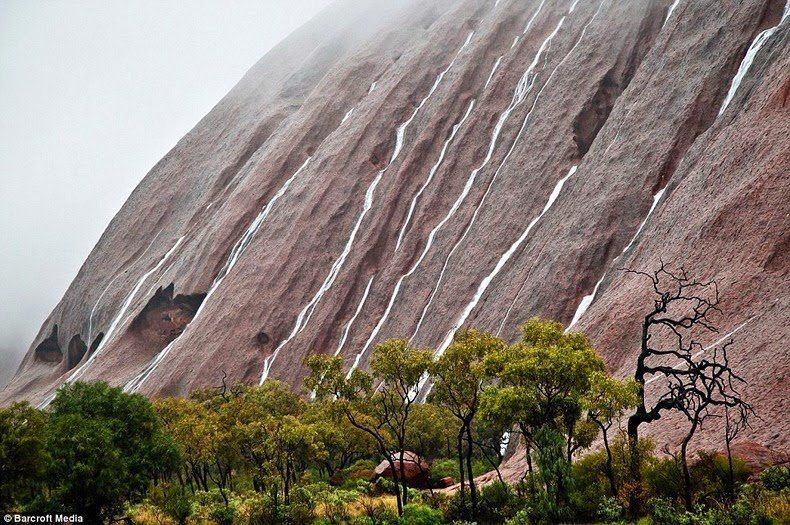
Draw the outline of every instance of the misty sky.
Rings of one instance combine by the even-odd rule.
[[[0,229],[3,233],[0,255],[0,387],[11,377],[44,319],[59,300],[107,224],[145,173],[217,102],[266,51],[328,4],[330,0],[0,0]]]

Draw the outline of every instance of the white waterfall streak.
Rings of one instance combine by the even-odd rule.
[[[448,332],[440,346],[437,350],[436,355],[440,357],[451,343],[456,332],[466,321],[471,313],[477,305],[493,280],[522,245],[527,238],[534,227],[553,205],[557,199],[565,183],[577,170],[577,166],[573,166],[569,171],[567,175],[558,181],[548,199],[543,209],[539,215],[532,220],[520,236],[500,258],[493,270],[480,283],[474,296],[464,309],[452,327]]]
[[[526,128],[532,114],[545,89],[550,83],[557,71],[573,53],[579,45],[584,37],[588,28],[598,15],[603,4],[603,0],[594,14],[584,26],[577,42],[552,71],[544,84],[538,92],[510,148],[492,177],[481,200],[475,210],[461,237],[455,243],[445,259],[440,275],[422,312],[419,320],[410,340],[414,339],[418,333],[430,307],[442,283],[451,258],[469,233],[486,201],[496,180],[515,149]],[[498,136],[505,121],[516,107],[521,104],[533,87],[536,79],[535,69],[544,53],[567,19],[567,14],[560,19],[554,30],[543,42],[527,70],[520,80],[510,106],[502,115],[495,128],[488,154],[482,165],[472,175],[472,179],[491,160]],[[575,9],[578,0],[570,8],[569,13]],[[530,20],[531,25],[537,13]],[[542,2],[539,9],[543,6]]]
[[[637,231],[629,243],[624,249],[622,253],[626,253],[633,245],[641,232],[643,230],[652,214],[655,210],[658,204],[662,198],[666,190],[666,187],[658,191],[653,197],[653,202],[647,214],[640,225]]]
[[[168,260],[179,247],[186,236],[182,236],[176,242],[172,248],[161,258],[157,264],[139,278],[133,289],[127,297],[118,313],[111,323],[105,335],[97,348],[88,358],[84,363],[75,368],[63,384],[69,384],[82,376],[85,370],[102,351],[113,337],[117,328],[120,324],[132,302],[140,289],[149,277],[160,269],[164,263]],[[40,407],[46,407],[54,397],[54,393],[42,403]]]
[[[790,0],[787,0],[782,18],[778,25],[764,30],[755,37],[742,61],[736,74],[732,81],[730,88],[719,112],[719,116],[723,114],[736,94],[742,82],[752,65],[757,54],[763,46],[784,22],[790,13]]]
[[[722,337],[691,356],[691,359],[696,359],[709,350],[718,346],[723,343],[729,338],[738,332],[758,316],[752,316]],[[662,375],[656,375],[645,382],[646,385],[666,376]],[[677,364],[683,364],[681,362]]]
[[[546,0],[542,0],[537,9],[533,15],[528,22],[521,34],[516,36],[510,48],[512,50],[527,33],[531,27],[535,19],[542,10]],[[571,6],[569,13],[575,9],[576,3]]]
[[[345,327],[340,341],[338,347],[333,356],[338,356],[342,350],[347,340],[350,330],[363,308],[369,294],[374,277],[371,277],[367,285],[359,304],[356,309],[354,314]]]
[[[503,58],[503,56],[500,56],[495,62],[492,69],[490,74],[486,81],[483,90],[487,89],[500,65]]]
[[[199,317],[213,294],[218,288],[222,282],[239,260],[251,243],[253,239],[279,199],[283,196],[296,178],[309,164],[312,157],[308,157],[300,167],[280,188],[263,208],[234,246],[222,271],[218,274],[192,319],[190,325]],[[172,341],[152,359],[143,371],[127,383],[124,388],[126,392],[137,391],[170,352],[176,342],[189,329],[189,325],[182,333]]]
[[[565,331],[567,333],[578,321],[587,310],[594,300],[597,294],[599,288],[608,272],[604,272],[604,273],[595,285],[591,294],[584,296],[577,308],[572,320]]]
[[[387,319],[397,298],[403,282],[407,278],[413,274],[424,259],[431,247],[436,234],[438,230],[448,219],[449,215],[429,232],[428,240],[420,256],[407,273],[403,274],[397,282],[392,293],[384,313],[377,323],[368,339],[362,349],[357,355],[353,364],[348,373],[350,375],[357,367],[361,359],[365,354]],[[466,113],[459,123],[454,126],[450,137],[446,141],[438,162],[433,167],[428,179],[421,189],[420,192],[429,184],[435,171],[442,162],[448,146],[453,139],[461,125],[462,125],[472,111],[475,101],[473,100],[470,104]],[[419,193],[412,202],[412,210],[416,200],[419,195]]]
[[[340,255],[333,264],[319,289],[298,315],[295,323],[290,333],[265,360],[259,384],[263,384],[268,377],[272,366],[283,347],[301,332],[308,323],[317,305],[334,283],[350,253],[359,230],[365,217],[374,204],[375,191],[383,176],[399,156],[403,148],[407,128],[414,120],[420,111],[436,90],[447,73],[452,67],[461,53],[471,42],[474,32],[470,32],[466,40],[447,67],[438,74],[428,93],[421,101],[408,119],[396,128],[396,143],[391,157],[386,167],[377,173],[366,192],[362,209]],[[374,81],[370,91],[376,87]]]
[[[577,308],[571,321],[565,331],[567,333],[581,318],[595,299],[599,288],[608,273],[605,271],[594,287],[593,291],[588,295],[584,296]],[[628,244],[623,250],[620,255],[613,260],[612,264],[616,261],[632,247],[635,242],[659,203],[665,192],[666,188],[663,188],[654,195],[652,204],[648,212],[634,235]]]
[[[671,5],[668,10],[662,26],[662,28],[664,27],[670,18],[676,8],[680,2],[680,0],[674,0],[674,1]]]
[[[354,111],[354,110],[353,106],[350,110],[348,110],[344,116],[341,121],[341,124],[345,122],[350,118]]]
[[[121,272],[114,276],[104,289],[94,304],[89,315],[89,320],[88,335],[86,341],[87,345],[91,345],[92,341],[93,318],[97,307],[106,293],[112,285],[123,273]],[[129,267],[133,267],[138,262],[145,256],[158,238],[161,233],[161,229],[154,237],[142,253],[135,260]]]
[[[453,126],[452,130],[450,135],[444,144],[437,161],[431,168],[426,180],[412,199],[408,213],[399,233],[395,250],[399,249],[408,226],[412,217],[418,201],[425,190],[430,184],[439,168],[443,162],[447,151],[450,145],[454,139],[458,131],[467,119],[474,108],[475,100],[472,100],[469,105],[465,114],[461,120]]]
[[[280,188],[264,207],[234,246],[223,269],[215,279],[206,297],[206,300],[235,265],[246,250],[263,223],[269,215],[277,202],[286,192],[297,176],[306,168],[312,157],[308,157],[300,167]]]
[[[369,88],[368,94],[370,94],[374,92],[377,86],[377,81],[373,81]]]

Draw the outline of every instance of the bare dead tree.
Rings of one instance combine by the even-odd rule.
[[[727,349],[733,341],[726,342],[720,350],[713,350],[713,359],[701,358],[706,349],[695,339],[697,333],[719,333],[711,318],[720,311],[718,285],[715,280],[701,281],[689,277],[684,267],[674,271],[669,270],[662,261],[658,269],[650,273],[627,269],[623,271],[644,277],[651,282],[655,294],[653,308],[643,317],[640,352],[635,366],[634,378],[638,385],[638,401],[635,411],[628,419],[627,426],[630,454],[630,474],[637,489],[630,497],[629,508],[634,516],[641,506],[641,461],[638,447],[639,427],[659,420],[666,411],[677,411],[686,415],[692,425],[684,441],[682,456],[695,432],[714,406],[752,410],[740,397],[733,384],[744,381],[732,372],[727,357]],[[649,406],[645,398],[645,385],[649,376],[663,377],[660,389]],[[660,334],[668,336],[669,342],[660,346],[655,342]],[[687,485],[685,499],[689,506],[690,489]],[[687,465],[684,459],[684,477],[689,478]]]
[[[701,358],[691,370],[691,374],[671,378],[669,384],[670,395],[678,400],[677,410],[685,416],[690,425],[682,441],[680,456],[684,480],[684,500],[687,510],[693,510],[691,482],[687,453],[689,442],[707,419],[721,417],[719,413],[712,411],[718,407],[724,407],[725,412],[731,409],[738,411],[738,421],[748,421],[749,415],[753,410],[751,405],[743,400],[736,387],[736,383],[746,384],[744,380],[732,371],[727,355],[727,349],[734,342],[730,339],[720,349],[714,348],[710,351],[711,359]]]
[[[728,466],[728,493],[730,500],[735,500],[735,486],[733,458],[731,448],[732,444],[742,430],[750,427],[750,420],[754,413],[753,409],[744,410],[740,409],[733,411],[729,406],[725,406],[724,412],[725,422],[725,444]]]

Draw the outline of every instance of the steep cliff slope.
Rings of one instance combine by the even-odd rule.
[[[757,425],[749,438],[786,448],[788,425],[788,278],[790,31],[784,0],[411,0],[383,2],[340,0],[269,53],[148,175],[106,230],[59,305],[46,320],[12,383],[0,395],[1,400],[24,398],[44,404],[63,381],[103,379],[149,395],[176,395],[229,378],[254,383],[275,377],[298,387],[305,372],[303,357],[318,352],[342,355],[347,367],[366,366],[373,344],[388,337],[406,337],[442,352],[459,326],[476,326],[514,339],[520,324],[533,315],[556,318],[588,333],[613,370],[626,375],[638,347],[641,312],[652,303],[645,283],[618,268],[651,269],[662,259],[699,277],[719,279],[722,299],[721,334],[734,333],[733,362],[750,382],[746,392],[769,425]],[[674,439],[675,422],[653,425],[660,439]]]

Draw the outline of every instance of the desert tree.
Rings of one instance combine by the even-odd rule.
[[[548,445],[555,447],[560,436],[564,444],[561,448],[563,461],[569,465],[574,450],[584,443],[589,445],[590,435],[585,431],[583,436],[576,433],[583,413],[583,400],[588,394],[592,374],[604,371],[604,364],[583,334],[573,332],[565,334],[563,324],[532,318],[522,327],[522,340],[516,344],[497,349],[485,357],[485,371],[496,379],[496,388],[487,389],[482,396],[481,411],[486,418],[497,421],[506,428],[515,428],[521,436],[526,447],[527,470],[525,477],[529,477],[531,489],[534,493],[532,455],[533,448],[540,449],[542,443],[537,438],[539,430]],[[556,506],[561,507],[567,503],[569,484],[566,475],[567,468],[554,469],[560,477],[554,481],[557,489],[553,491]],[[554,453],[543,452],[540,457],[554,459]]]
[[[619,493],[613,467],[613,455],[610,442],[611,438],[610,433],[612,427],[625,415],[626,411],[634,408],[637,402],[637,383],[632,380],[621,381],[605,373],[597,372],[591,375],[590,388],[588,394],[583,401],[587,416],[587,420],[593,423],[600,430],[606,455],[605,472],[609,481],[611,492],[615,496]]]
[[[720,313],[718,284],[716,280],[701,281],[690,277],[685,269],[671,270],[662,261],[657,269],[651,272],[624,269],[623,271],[648,279],[653,291],[653,307],[645,313],[641,328],[640,351],[637,357],[634,376],[637,386],[636,408],[626,421],[630,453],[630,475],[636,487],[641,486],[640,458],[638,450],[639,430],[641,426],[659,420],[665,412],[682,412],[691,422],[690,432],[684,442],[691,439],[712,406],[745,407],[733,384],[743,381],[731,370],[727,356],[727,349],[733,341],[728,341],[718,350],[704,347],[698,340],[700,335],[719,332],[713,318]],[[633,516],[641,505],[639,489],[630,495],[629,508]],[[648,403],[645,394],[645,385],[657,380],[657,390]],[[711,359],[703,357],[707,351]],[[686,494],[686,505],[691,498]]]
[[[306,362],[312,372],[305,382],[307,389],[315,392],[316,399],[331,401],[337,410],[341,411],[355,428],[367,433],[374,441],[381,456],[389,464],[396,489],[396,499],[398,512],[401,516],[408,497],[405,467],[408,430],[413,407],[418,401],[420,389],[424,385],[433,356],[431,350],[412,348],[406,340],[392,340],[378,344],[374,349],[370,364],[371,374],[355,368],[350,374],[344,373],[341,358],[318,355],[309,357]]]
[[[493,352],[504,350],[506,346],[504,341],[490,333],[468,330],[456,334],[453,341],[442,355],[431,365],[430,370],[435,383],[428,400],[447,408],[457,420],[457,435],[456,452],[458,461],[460,480],[460,495],[462,506],[465,505],[465,486],[468,479],[472,516],[476,514],[478,497],[474,479],[472,458],[474,450],[473,424],[480,407],[480,400],[484,390],[490,382],[484,368],[484,359]]]

